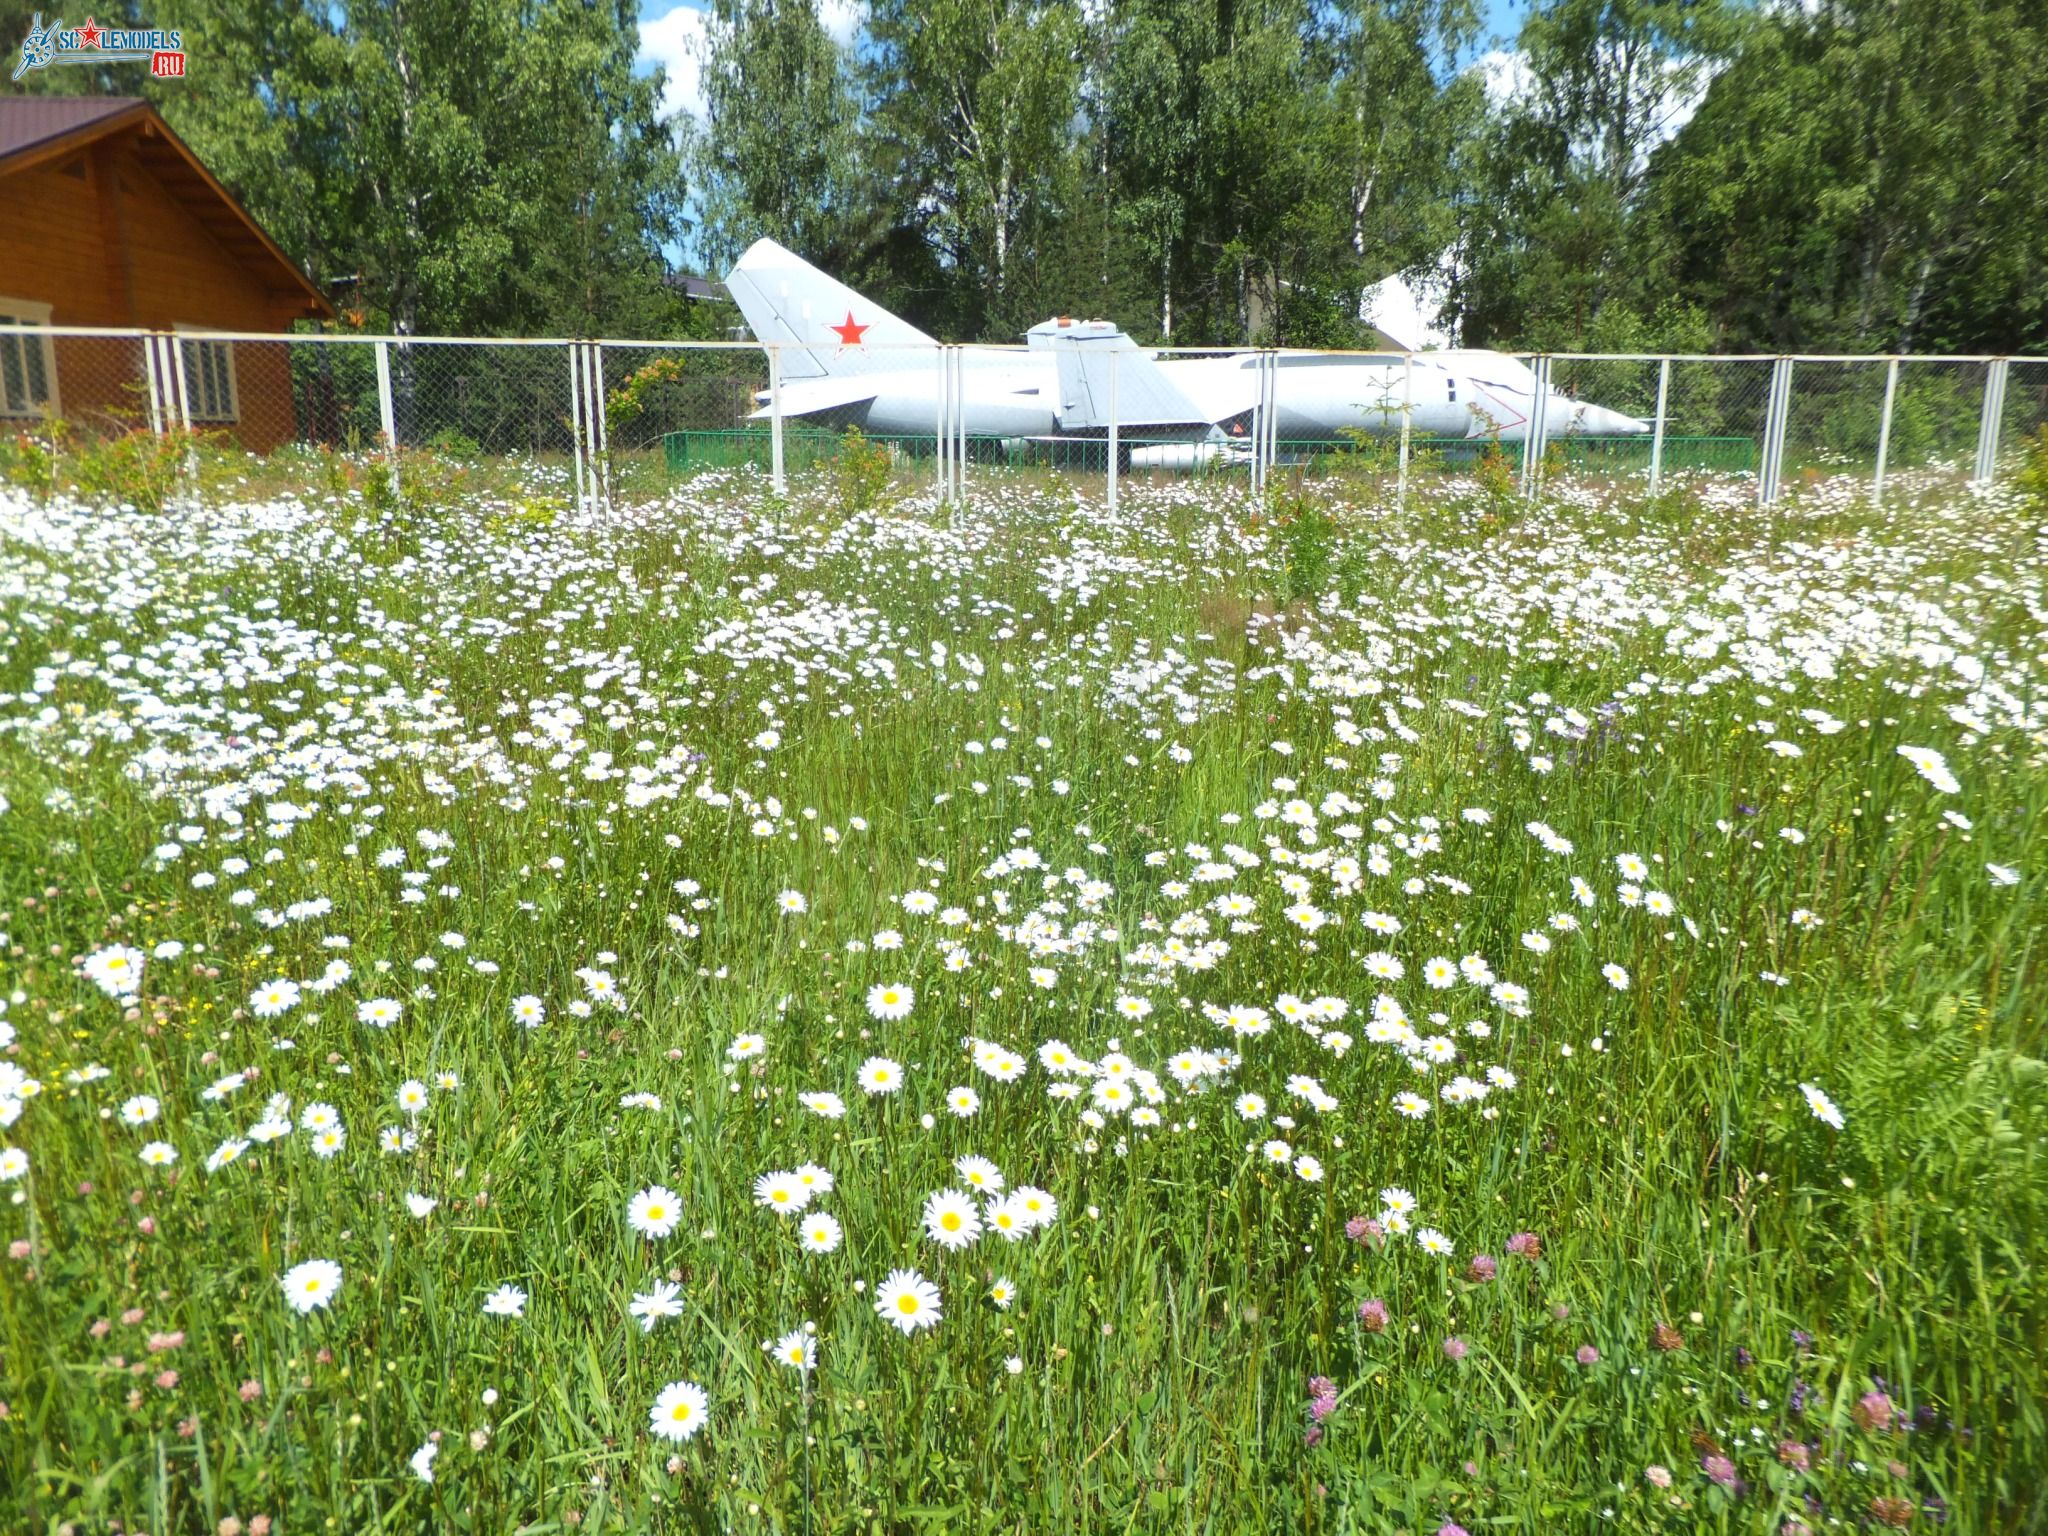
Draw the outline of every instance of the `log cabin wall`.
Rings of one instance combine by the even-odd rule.
[[[0,298],[48,306],[51,325],[282,332],[297,318],[326,309],[297,273],[278,260],[245,218],[151,114],[67,150],[11,168],[0,160]],[[49,342],[56,373],[54,412],[86,430],[106,433],[147,424],[147,403],[139,341],[58,337]],[[225,432],[250,451],[264,453],[297,435],[287,346],[241,343],[232,345],[232,398],[224,402],[216,387],[206,408],[192,400],[195,428]]]

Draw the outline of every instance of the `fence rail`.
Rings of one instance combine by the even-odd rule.
[[[1865,475],[1874,500],[1902,473],[1944,469],[1979,484],[1997,479],[2048,421],[2048,359],[1974,356],[1543,354],[1292,353],[1269,348],[1139,349],[1119,342],[1091,369],[1064,370],[1047,348],[1003,345],[817,347],[639,339],[506,339],[136,330],[0,324],[0,430],[216,434],[259,456],[329,447],[384,455],[395,490],[405,450],[532,458],[563,466],[579,506],[598,507],[705,469],[759,468],[780,491],[789,477],[835,461],[852,430],[953,500],[980,474],[1024,466],[1101,476],[1111,506],[1123,477],[1158,473],[1241,478],[1256,495],[1275,476],[1381,476],[1400,500],[1416,478],[1495,462],[1532,496],[1549,481],[1641,477],[1653,492],[1675,473],[1744,476],[1760,505],[1775,502],[1788,486],[1824,475]],[[1194,422],[1162,420],[1159,366],[1183,365],[1172,399],[1206,402]],[[1338,428],[1302,406],[1319,391],[1351,423]],[[1587,431],[1597,405],[1611,430]]]

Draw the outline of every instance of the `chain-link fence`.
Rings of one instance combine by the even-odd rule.
[[[25,329],[0,336],[0,422],[9,427],[55,419],[97,437],[150,429],[159,409],[149,387],[144,338],[133,336],[55,333]]]
[[[2048,360],[2013,359],[2009,364],[2007,381],[1999,421],[2000,466],[2007,471],[2027,450],[2029,444],[2039,442],[2048,430]]]
[[[1808,482],[1830,474],[1849,473],[1867,477],[1874,475],[1882,428],[1888,369],[1884,360],[1794,363],[1789,399],[1783,476],[1788,484]]]
[[[1369,497],[1405,495],[1409,486],[1474,475],[1520,486],[1601,489],[1707,475],[1742,479],[1762,503],[1832,476],[1858,476],[1879,496],[1889,476],[1992,478],[2008,472],[2048,422],[2048,359],[1339,353],[1139,348],[1103,322],[1055,322],[1035,328],[1026,347],[700,342],[531,340],[117,332],[0,323],[0,431],[81,441],[188,434],[194,442],[267,460],[326,455],[395,478],[409,453],[497,465],[584,506],[652,495],[704,471],[759,473],[779,485],[879,477],[957,497],[977,475],[1058,474],[1113,501],[1122,480],[1199,477],[1260,491],[1274,478],[1344,484]]]
[[[1887,464],[1891,472],[1935,468],[1967,473],[1971,467],[1980,431],[1987,367],[1981,362],[1905,359],[1900,364],[1889,433]]]

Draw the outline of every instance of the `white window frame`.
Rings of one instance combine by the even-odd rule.
[[[45,397],[39,401],[25,398],[19,402],[9,397],[6,388],[5,359],[0,356],[0,419],[14,420],[37,419],[58,414],[61,405],[53,341],[50,336],[30,337],[17,334],[0,335],[0,353],[12,352],[26,389],[28,375],[28,361],[32,350],[40,358],[45,384]],[[0,296],[0,315],[15,323],[46,327],[51,324],[52,304]]]
[[[239,389],[233,342],[214,338],[211,328],[178,323],[174,327],[179,336],[186,376],[183,381],[187,414],[194,425],[234,425],[240,423]],[[209,410],[202,385],[205,380],[206,359],[210,354],[222,358],[226,394],[225,411]]]

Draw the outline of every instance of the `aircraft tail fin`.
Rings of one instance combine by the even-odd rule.
[[[758,341],[783,344],[782,372],[785,379],[849,376],[915,366],[919,359],[911,352],[893,349],[935,345],[934,339],[817,269],[771,239],[755,241],[728,273],[726,285]]]
[[[1115,324],[1105,321],[1074,321],[1063,318],[1034,325],[1027,333],[1028,348],[1050,350],[1054,355],[1060,392],[1057,414],[1062,429],[1070,432],[1106,430],[1113,417],[1119,428],[1155,433],[1165,428],[1178,432],[1207,422],[1207,418],[1164,373],[1150,354],[1138,348]]]

